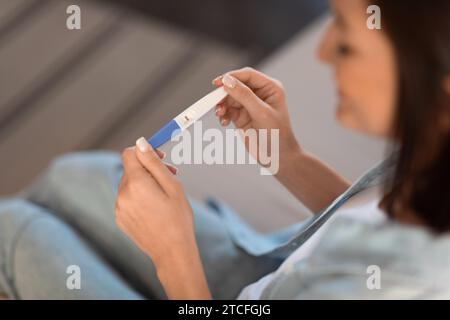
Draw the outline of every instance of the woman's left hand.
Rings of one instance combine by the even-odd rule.
[[[143,251],[151,257],[161,281],[169,298],[193,299],[211,298],[206,282],[195,237],[193,213],[180,183],[175,177],[173,167],[169,167],[160,160],[160,156],[148,143],[144,137],[137,140],[136,147],[124,150],[123,156],[124,173],[120,184],[116,207],[116,223],[125,234]]]
[[[120,184],[116,207],[116,221],[118,226],[146,253],[152,258],[156,265],[169,253],[187,249],[185,248],[195,242],[193,216],[191,208],[186,198],[181,185],[169,168],[161,161],[160,157],[144,138],[137,140],[136,147],[125,149],[122,156],[124,168],[124,173]]]

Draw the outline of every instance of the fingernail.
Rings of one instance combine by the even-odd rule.
[[[225,126],[227,122],[227,120],[226,119],[222,119],[220,123],[221,123],[222,126]]]
[[[224,113],[224,109],[223,106],[218,106],[216,110],[216,115],[222,115]]]
[[[167,168],[172,172],[172,174],[176,175],[178,171],[178,168],[172,165],[165,163]]]
[[[159,150],[157,151],[161,153],[161,158],[163,161],[166,157],[166,152]]]
[[[144,153],[150,151],[151,149],[150,145],[144,137],[140,137],[136,142],[136,145],[140,151],[140,152]]]
[[[213,79],[212,82],[213,85],[216,85],[216,82],[222,79],[223,76],[221,76],[223,75],[219,76]]]
[[[227,74],[223,77],[222,81],[224,85],[231,89],[235,87],[236,85],[236,79],[230,75],[228,74]]]

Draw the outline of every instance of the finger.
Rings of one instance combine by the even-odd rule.
[[[145,172],[145,170],[137,158],[136,154],[135,149],[134,147],[131,147],[124,149],[122,153],[122,159],[124,171],[125,175],[132,175],[136,173],[136,172],[140,173]]]
[[[216,107],[216,116],[222,116],[227,113],[227,110],[231,108],[238,109],[243,109],[243,108],[242,104],[241,104],[234,99],[228,95],[227,96],[221,103],[219,103]]]
[[[242,82],[253,90],[257,90],[267,86],[271,84],[274,80],[274,79],[252,68],[246,67],[241,69],[235,70],[228,72],[228,73]]]
[[[219,118],[221,126],[225,127],[229,125],[230,123],[230,119],[226,117],[221,117]]]
[[[240,116],[241,110],[231,108],[229,109],[228,109],[225,115],[226,117],[230,119],[231,122],[235,122]]]
[[[224,84],[225,91],[233,98],[243,106],[249,113],[252,118],[257,118],[263,109],[268,107],[250,88],[240,81],[234,77],[226,73],[222,80]]]
[[[225,105],[221,104],[216,107],[216,113],[215,111],[216,116],[224,116],[227,112],[227,107]]]
[[[248,113],[245,109],[240,110],[234,109],[230,109],[228,113],[227,114],[230,118],[237,128],[241,128],[245,126],[251,122],[251,119]]]
[[[223,105],[228,108],[242,109],[243,107],[241,103],[237,101],[232,97],[228,95],[223,102]]]
[[[221,80],[222,80],[223,75],[221,75],[212,80],[212,84],[218,87],[222,86],[223,85]]]
[[[124,190],[125,186],[127,183],[127,179],[128,179],[126,175],[123,175],[119,183],[118,189],[118,193],[120,193]]]
[[[228,95],[227,96],[223,102],[219,103],[216,107],[216,111],[221,109],[225,109],[225,110],[229,108],[241,109],[243,108],[241,104],[234,99]]]
[[[238,118],[239,114],[239,110],[230,108],[228,108],[224,110],[226,111],[219,114],[215,114],[219,117],[220,120],[224,119],[228,119],[231,121],[233,121]]]
[[[165,159],[166,155],[167,154],[163,151],[158,149],[155,149],[156,153],[157,153],[161,160]]]
[[[136,154],[139,161],[142,165],[154,178],[163,189],[167,192],[171,192],[173,188],[172,187],[176,182],[173,177],[173,175],[162,161],[161,161],[152,147],[145,138],[141,137],[136,142]]]
[[[178,168],[170,164],[164,162],[164,163],[169,170],[172,174],[176,175],[178,171]]]

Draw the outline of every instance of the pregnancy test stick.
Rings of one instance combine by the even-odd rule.
[[[222,86],[202,98],[186,109],[169,122],[150,138],[148,141],[153,148],[157,148],[171,140],[172,136],[180,134],[195,122],[196,122],[228,95]]]

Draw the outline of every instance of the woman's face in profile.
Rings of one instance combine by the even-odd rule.
[[[335,14],[334,20],[325,34],[319,50],[320,59],[331,65],[333,69],[339,98],[336,114],[338,121],[344,126],[367,134],[385,137],[390,136],[393,119],[395,114],[397,91],[397,70],[394,49],[383,29],[379,30],[370,30],[367,26],[367,20],[370,15],[366,13],[369,4],[363,0],[332,0],[331,5]]]

